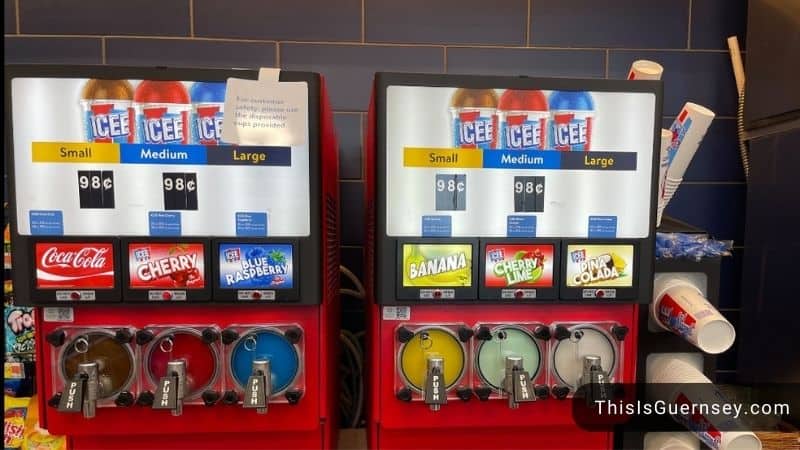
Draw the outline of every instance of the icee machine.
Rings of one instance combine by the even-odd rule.
[[[575,424],[570,399],[582,385],[600,398],[614,394],[602,388],[605,384],[635,381],[638,307],[651,299],[661,108],[661,82],[643,82],[381,73],[376,75],[366,140],[368,249],[367,253],[369,357],[372,362],[369,374],[368,436],[370,448],[613,448],[613,432],[588,431]]]
[[[330,448],[335,441],[338,322],[338,165],[336,145],[324,81],[315,73],[281,72],[271,89],[290,87],[299,94],[283,105],[301,132],[291,139],[252,145],[233,145],[222,141],[224,114],[261,114],[253,120],[282,120],[274,110],[225,111],[226,79],[255,79],[258,72],[241,70],[46,66],[6,66],[6,145],[10,152],[14,284],[20,301],[36,307],[37,376],[42,425],[55,435],[67,435],[72,449],[211,448]]]

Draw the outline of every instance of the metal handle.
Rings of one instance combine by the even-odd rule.
[[[95,417],[98,397],[99,377],[99,367],[98,362],[78,363],[78,373],[83,375],[86,388],[83,396],[82,405],[82,410],[84,418],[91,418]]]
[[[426,379],[424,395],[424,399],[432,411],[439,411],[442,404],[447,404],[447,396],[444,384],[444,359],[440,357],[429,357],[427,361]]]
[[[175,360],[167,362],[167,376],[174,377],[177,379],[176,395],[177,399],[175,407],[172,411],[172,416],[179,416],[182,414],[183,406],[183,400],[186,394],[186,361],[181,359],[182,360]]]

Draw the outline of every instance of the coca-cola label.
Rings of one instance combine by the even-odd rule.
[[[112,243],[35,243],[36,269],[36,287],[41,289],[60,288],[94,288],[99,289],[115,287],[114,272],[114,256]]]
[[[129,247],[129,266],[130,288],[135,289],[200,289],[205,288],[204,245],[199,243],[131,243]]]

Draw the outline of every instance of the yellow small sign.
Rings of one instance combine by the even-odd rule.
[[[468,244],[403,244],[403,287],[472,287],[472,246]]]
[[[119,144],[113,143],[61,142],[32,142],[32,162],[57,163],[120,163],[120,157]]]
[[[428,148],[406,147],[404,150],[404,167],[411,167],[457,168],[483,168],[482,150],[478,149],[446,148]]]

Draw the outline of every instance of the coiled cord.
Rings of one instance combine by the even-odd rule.
[[[750,165],[749,150],[748,145],[745,139],[744,114],[744,88],[740,92],[738,99],[737,118],[737,130],[739,145],[739,150],[746,182],[749,181]]]

